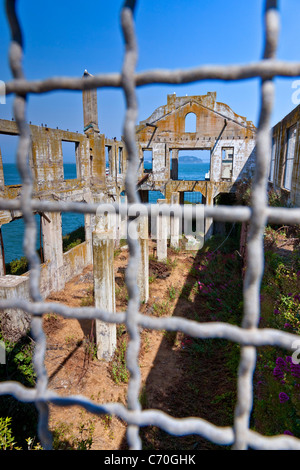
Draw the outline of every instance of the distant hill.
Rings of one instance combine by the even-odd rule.
[[[181,156],[179,157],[181,162],[184,163],[201,163],[204,161],[199,157],[191,156],[185,155],[187,156]]]
[[[203,163],[203,161],[200,157],[190,156],[186,156],[188,155],[183,156],[179,155],[181,156],[179,158],[181,163],[194,163],[192,164],[199,163]],[[144,161],[147,162],[152,162],[152,157],[153,156],[145,154],[147,155],[144,155]]]

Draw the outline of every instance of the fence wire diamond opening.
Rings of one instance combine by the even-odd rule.
[[[267,202],[267,183],[271,150],[270,121],[274,100],[274,77],[300,77],[300,63],[276,60],[276,55],[280,17],[276,0],[266,0],[264,9],[265,39],[264,53],[262,59],[254,63],[221,66],[217,65],[208,65],[186,70],[152,70],[136,73],[137,49],[134,21],[135,0],[125,1],[121,11],[121,23],[125,47],[124,59],[121,73],[95,75],[84,79],[78,78],[58,77],[35,81],[27,81],[24,75],[22,63],[23,51],[22,31],[16,10],[16,0],[6,0],[6,11],[11,33],[9,56],[13,80],[6,83],[6,95],[14,94],[14,115],[19,131],[19,142],[16,161],[22,180],[21,198],[13,200],[0,199],[0,210],[21,210],[25,222],[24,249],[30,268],[30,301],[19,299],[1,300],[0,309],[18,308],[32,315],[31,329],[35,340],[34,363],[37,378],[35,388],[27,388],[18,383],[8,381],[0,383],[0,395],[13,395],[19,401],[35,403],[39,413],[38,432],[42,447],[47,450],[52,448],[52,438],[49,428],[49,404],[60,406],[77,405],[95,414],[108,414],[117,416],[127,423],[127,442],[131,450],[141,450],[140,426],[154,425],[169,433],[177,436],[197,434],[219,445],[229,445],[238,450],[252,449],[300,449],[300,440],[292,436],[283,435],[267,437],[251,430],[249,425],[253,398],[253,375],[256,363],[256,347],[272,344],[291,351],[299,336],[274,329],[258,328],[260,309],[260,283],[263,272],[263,234],[267,222],[294,224],[300,223],[300,208],[270,208]],[[126,312],[113,313],[90,307],[71,308],[60,304],[43,302],[39,289],[40,263],[35,250],[36,230],[34,212],[71,212],[95,214],[99,204],[68,202],[37,201],[32,198],[33,183],[28,160],[30,141],[30,133],[26,118],[26,100],[28,94],[39,94],[56,90],[79,90],[109,87],[123,90],[126,102],[126,111],[124,119],[124,139],[128,154],[126,178],[127,210],[121,205],[115,204],[114,208],[126,217],[131,204],[140,204],[150,212],[150,204],[141,204],[136,188],[136,175],[139,161],[135,143],[135,123],[137,115],[136,86],[155,84],[180,84],[212,79],[227,81],[243,80],[255,77],[260,79],[260,113],[256,139],[257,151],[250,207],[203,206],[205,217],[210,217],[217,221],[239,222],[248,221],[250,229],[247,250],[247,266],[244,283],[244,309],[241,327],[220,322],[201,323],[177,317],[167,318],[155,318],[139,313],[139,295],[136,276],[140,253],[138,241],[128,235],[128,242],[130,255],[126,278],[129,301]],[[159,330],[180,331],[197,338],[222,338],[241,345],[237,387],[237,397],[233,427],[219,427],[201,418],[187,417],[181,420],[155,409],[141,410],[139,399],[141,380],[138,362],[140,339],[139,327]],[[44,363],[46,347],[46,340],[42,325],[42,316],[50,311],[66,318],[87,319],[98,319],[110,323],[125,323],[130,337],[127,353],[127,365],[130,375],[128,386],[127,407],[118,403],[108,403],[101,405],[83,396],[61,396],[48,388],[48,379]],[[164,213],[168,215],[168,206],[164,206]]]

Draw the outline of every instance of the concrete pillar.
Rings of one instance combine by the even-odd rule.
[[[173,248],[178,249],[179,247],[180,227],[181,225],[179,217],[175,217],[171,215],[170,220],[170,246]],[[178,191],[171,194],[171,205],[179,205],[179,200],[180,200]]]
[[[83,108],[84,128],[84,132],[88,131],[91,129],[99,133],[98,122],[98,118],[97,95],[97,89],[91,89],[87,90],[83,90],[82,96],[83,98]],[[83,77],[87,78],[93,76],[85,70]]]
[[[166,144],[164,143],[157,143],[157,142],[152,144],[152,152],[153,162],[152,166],[153,170],[153,176],[154,180],[159,181],[161,181],[165,179],[166,157]]]
[[[120,214],[118,213],[116,213],[111,215],[111,219],[110,224],[111,227],[115,227],[115,248],[119,248],[120,246],[120,240],[122,237],[122,218]],[[116,201],[120,206],[121,202],[121,197],[119,193],[116,198]]]
[[[205,220],[205,235],[204,239],[207,240],[212,236],[213,232],[213,218],[209,217],[208,216]],[[214,202],[213,188],[208,185],[207,188],[207,194],[205,200],[205,204],[213,206]]]
[[[42,217],[42,226],[43,248],[44,261],[49,263],[51,282],[53,283],[53,287],[57,290],[61,289],[64,285],[64,280],[63,273],[61,273],[63,265],[63,257],[62,234],[62,222],[61,213],[45,213],[46,217]]]
[[[105,139],[104,135],[98,133],[92,129],[92,130],[89,129],[90,132],[87,133],[89,140],[91,172],[91,176],[93,184],[105,184],[106,178],[106,172],[105,149]]]
[[[157,257],[158,261],[166,261],[167,259],[167,249],[168,227],[168,219],[170,219],[166,216],[157,215],[157,220],[156,230],[157,244]],[[164,204],[166,200],[162,199],[158,199],[156,204]]]
[[[170,179],[171,172],[170,167],[170,149],[168,144],[166,144],[165,153],[165,179],[168,180]]]
[[[141,145],[138,145],[139,162],[138,173],[138,179],[139,179],[143,176],[144,170],[144,158],[143,147],[142,149]]]
[[[126,215],[122,215],[124,216],[119,215],[120,227],[119,231],[119,235],[120,239],[127,239],[127,220]],[[126,207],[127,205],[127,197],[125,194],[124,196],[120,196],[120,203],[125,205]]]
[[[172,149],[172,166],[171,175],[171,179],[176,180],[178,180],[178,149]]]
[[[84,218],[85,234],[85,241],[88,242],[89,246],[89,256],[91,263],[92,261],[92,251],[93,253],[92,246],[92,234],[93,230],[92,221],[92,215],[90,214],[84,214]]]
[[[114,265],[114,244],[113,229],[101,230],[96,229],[93,233],[93,264],[95,307],[111,312],[115,312],[115,288]],[[97,355],[98,359],[103,359],[107,361],[111,360],[114,354],[116,347],[116,324],[110,324],[96,319],[96,335]]]
[[[141,302],[147,302],[149,298],[149,247],[148,224],[148,217],[140,216],[137,222],[137,229],[139,236],[139,240],[141,252],[141,256],[139,269],[137,277],[137,281],[140,293],[140,298]]]

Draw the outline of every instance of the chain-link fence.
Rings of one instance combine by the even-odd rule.
[[[156,70],[136,73],[137,48],[134,24],[135,0],[125,0],[121,13],[121,22],[125,46],[124,62],[121,73],[97,75],[83,79],[61,77],[29,82],[24,76],[22,64],[23,49],[22,32],[15,8],[16,0],[6,0],[7,16],[12,36],[9,54],[10,64],[14,79],[6,84],[6,94],[15,94],[14,105],[14,115],[19,131],[19,144],[16,157],[19,172],[22,178],[22,196],[16,200],[0,200],[0,210],[21,210],[25,221],[24,251],[30,266],[30,302],[23,299],[1,300],[0,308],[19,308],[33,316],[31,326],[35,342],[34,365],[37,377],[35,389],[24,388],[21,384],[7,381],[0,384],[0,395],[9,394],[24,402],[34,402],[39,412],[38,434],[44,449],[52,449],[52,441],[48,426],[49,404],[64,406],[78,405],[95,414],[113,414],[127,422],[127,441],[131,450],[141,450],[140,426],[154,425],[174,435],[198,434],[219,445],[232,445],[232,449],[300,449],[300,439],[286,435],[267,437],[251,430],[249,426],[253,397],[253,374],[256,363],[256,347],[272,344],[291,351],[298,336],[274,329],[258,328],[260,309],[260,284],[263,272],[263,235],[266,222],[293,224],[300,223],[300,208],[270,208],[267,204],[267,182],[271,151],[270,120],[274,99],[274,77],[279,76],[291,77],[300,75],[300,64],[275,60],[279,25],[279,16],[277,0],[267,0],[265,7],[265,48],[262,60],[255,63],[219,66],[202,66],[188,70]],[[138,241],[128,236],[130,257],[126,273],[126,283],[128,291],[128,309],[124,312],[112,313],[91,307],[73,308],[56,303],[44,303],[39,290],[40,262],[35,250],[36,228],[33,211],[88,213],[95,215],[99,205],[70,202],[36,201],[32,197],[32,178],[28,162],[30,143],[30,133],[26,118],[26,96],[31,93],[41,93],[52,90],[80,90],[104,87],[122,88],[126,99],[126,112],[124,120],[124,138],[128,153],[128,161],[126,177],[126,190],[129,206],[115,205],[116,209],[126,216],[130,205],[141,203],[135,186],[139,161],[135,140],[135,123],[137,116],[136,86],[158,83],[178,84],[210,79],[223,80],[238,80],[259,77],[261,99],[259,123],[256,136],[257,152],[250,207],[204,206],[204,215],[218,221],[238,222],[249,221],[248,259],[244,282],[244,309],[241,327],[220,322],[201,323],[176,317],[168,318],[156,318],[140,314],[139,309],[139,293],[136,276],[140,253]],[[140,342],[139,327],[160,330],[180,331],[197,338],[221,338],[241,344],[236,403],[233,427],[219,427],[201,418],[188,417],[180,420],[158,410],[141,410],[139,399],[141,379],[138,361]],[[54,312],[66,318],[89,319],[95,318],[107,322],[126,325],[130,337],[127,354],[127,366],[130,372],[127,406],[117,403],[98,404],[83,396],[61,396],[48,388],[48,379],[44,363],[46,346],[46,340],[42,325],[42,314]],[[150,204],[143,204],[147,209],[150,214]],[[164,206],[164,213],[168,215],[168,206]],[[192,217],[192,209],[186,213]]]

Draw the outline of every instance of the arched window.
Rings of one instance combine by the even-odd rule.
[[[195,133],[196,131],[196,114],[191,112],[192,113],[188,113],[185,118],[185,132],[191,133]]]

